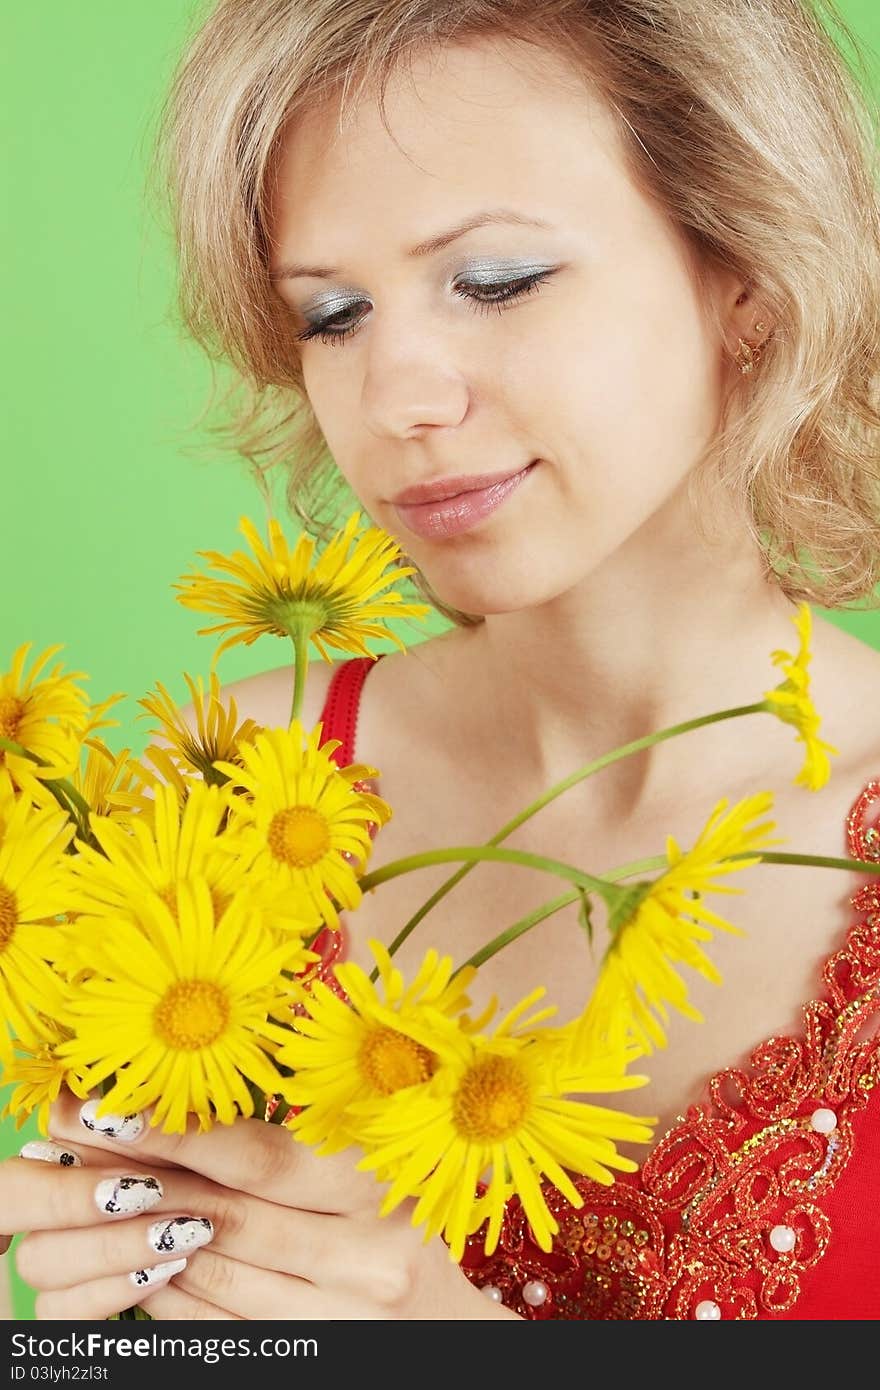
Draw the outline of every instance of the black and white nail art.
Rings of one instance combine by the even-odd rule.
[[[127,1277],[139,1288],[165,1283],[176,1274],[180,1273],[187,1266],[187,1259],[181,1259],[133,1271]]]
[[[132,1214],[147,1210],[157,1204],[163,1198],[163,1188],[158,1179],[152,1176],[121,1176],[102,1180],[96,1185],[94,1196],[96,1204],[101,1211],[110,1214]]]
[[[122,1116],[108,1113],[97,1118],[96,1111],[101,1103],[100,1099],[91,1099],[83,1104],[80,1110],[80,1121],[86,1129],[123,1142],[132,1142],[142,1134],[145,1126],[144,1115],[140,1112]]]
[[[58,1164],[62,1166],[82,1166],[82,1160],[78,1155],[63,1145],[48,1140],[34,1140],[25,1144],[19,1152],[19,1156],[29,1159],[35,1159]]]
[[[166,1221],[160,1220],[153,1223],[148,1229],[147,1238],[149,1245],[158,1253],[196,1249],[213,1240],[214,1231],[212,1222],[207,1218],[198,1218],[187,1216],[180,1216]]]

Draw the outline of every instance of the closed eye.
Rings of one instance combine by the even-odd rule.
[[[514,280],[490,284],[461,281],[453,287],[456,294],[472,303],[478,312],[487,313],[495,305],[500,313],[508,306],[537,289],[555,271],[547,270]],[[297,341],[307,341],[317,337],[323,343],[340,344],[359,330],[362,318],[354,321],[346,320],[354,305],[349,307],[311,325],[303,332],[297,335]]]

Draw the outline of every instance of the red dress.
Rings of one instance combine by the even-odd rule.
[[[472,1238],[461,1265],[470,1280],[530,1319],[880,1319],[880,879],[871,877],[852,900],[857,919],[823,967],[820,996],[804,1006],[802,1034],[771,1038],[755,1047],[747,1069],[728,1068],[711,1079],[704,1094],[657,1143],[637,1173],[621,1175],[610,1188],[579,1179],[584,1206],[577,1211],[550,1186],[544,1190],[561,1226],[550,1254],[536,1246],[516,1197],[509,1201],[498,1250],[486,1258],[479,1233]],[[333,757],[341,767],[354,762],[359,697],[373,659],[355,657],[336,668],[322,713],[324,739],[342,740]],[[870,781],[845,820],[846,845],[830,849],[872,862],[880,861],[880,780]],[[344,935],[323,934],[336,960],[344,953]]]

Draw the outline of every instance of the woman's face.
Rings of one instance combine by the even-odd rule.
[[[555,54],[542,54],[539,64],[500,40],[445,48],[393,80],[387,93],[388,135],[374,98],[365,99],[342,134],[335,104],[314,108],[291,127],[281,153],[272,225],[274,286],[290,308],[293,335],[324,327],[299,343],[306,390],[333,457],[372,520],[393,534],[445,603],[475,614],[510,612],[554,599],[585,579],[628,544],[656,544],[664,532],[681,534],[682,484],[716,428],[729,361],[701,306],[682,242],[664,214],[633,184],[608,113]],[[428,509],[419,527],[392,499],[415,484],[464,475],[513,473],[539,461],[495,510],[457,532]],[[410,249],[486,211],[513,210],[523,220],[487,222],[425,255]],[[505,303],[486,303],[518,280],[528,292]],[[732,280],[712,283],[728,308],[737,299]],[[295,264],[328,273],[277,276]]]

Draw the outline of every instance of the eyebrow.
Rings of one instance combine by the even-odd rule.
[[[479,212],[453,227],[417,244],[405,253],[408,258],[426,257],[440,251],[468,232],[482,226],[503,223],[551,229],[552,225],[544,220],[523,214],[513,209],[497,208]],[[276,281],[305,276],[319,278],[330,278],[342,274],[338,269],[324,266],[313,266],[290,263],[269,272],[269,280]]]

